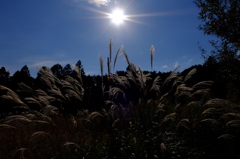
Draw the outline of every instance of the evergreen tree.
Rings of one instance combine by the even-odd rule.
[[[7,71],[6,71],[5,67],[1,67],[0,72],[0,85],[8,85],[10,76],[10,73]]]
[[[68,64],[63,68],[62,73],[62,75],[65,76],[71,75],[73,71],[70,64]]]
[[[26,65],[22,67],[20,71],[16,71],[12,77],[11,76],[11,80],[12,86],[10,86],[14,89],[16,89],[18,85],[18,83],[21,83],[22,82],[29,86],[33,86],[34,84],[34,79],[31,77],[30,72],[27,65]]]
[[[55,64],[55,65],[51,67],[51,70],[54,76],[60,79],[63,77],[63,67],[59,64]]]
[[[82,75],[86,75],[85,74],[82,63],[81,64],[81,60],[78,60],[76,64],[76,65],[79,69],[80,70]]]

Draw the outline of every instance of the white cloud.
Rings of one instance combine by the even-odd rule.
[[[51,67],[56,64],[58,64],[58,63],[62,65],[67,64],[67,62],[65,61],[52,61],[48,60],[50,61],[41,61],[33,63],[34,64],[29,65],[29,67],[36,67],[34,68],[38,67],[36,68],[44,66]]]
[[[193,61],[193,59],[189,59],[188,62],[189,63]]]
[[[66,60],[66,54],[62,53],[55,53],[57,54],[52,54],[52,56],[43,56],[39,55],[26,57],[22,59],[19,60],[19,64],[20,63],[26,64],[29,68],[38,68],[44,66],[51,67],[56,64],[61,64],[64,68],[64,65],[68,64],[72,64],[72,61]]]
[[[161,67],[163,68],[168,68],[168,65],[164,65],[164,66]]]
[[[105,5],[111,1],[109,0],[86,0],[90,3],[92,3],[98,5]]]
[[[84,2],[84,1],[97,6],[99,7],[100,6],[107,6],[111,3],[117,4],[117,0],[70,0],[72,2],[77,3],[79,3]],[[66,0],[64,1],[70,1],[68,0]],[[123,0],[120,1],[122,2]]]
[[[102,5],[106,5],[112,0],[73,0],[71,1],[76,2],[87,1],[89,3],[94,4],[98,6]]]
[[[94,71],[85,71],[85,75],[96,75],[96,72]]]

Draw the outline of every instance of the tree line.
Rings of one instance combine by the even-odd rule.
[[[177,73],[184,75],[193,68],[198,69],[192,80],[192,84],[198,82],[202,80],[211,80],[215,82],[212,89],[216,97],[230,100],[234,102],[239,103],[238,95],[240,95],[239,87],[240,79],[240,61],[237,59],[227,59],[232,61],[217,61],[213,56],[209,56],[207,60],[201,65],[195,65],[182,71]],[[16,72],[11,76],[9,72],[3,66],[0,70],[0,84],[9,88],[17,92],[19,88],[19,84],[23,83],[33,89],[39,89],[42,87],[41,78],[41,70],[46,69],[50,71],[53,76],[60,80],[63,80],[69,76],[70,77],[76,79],[78,74],[75,68],[74,70],[69,63],[64,68],[60,64],[56,64],[49,68],[43,66],[38,73],[36,78],[34,78],[30,75],[30,71],[26,65]],[[110,87],[112,83],[106,80],[108,78],[108,74],[102,76],[96,75],[85,75],[84,69],[81,63],[80,59],[75,66],[81,75],[81,80],[82,86],[84,90],[84,98],[83,103],[81,109],[95,109],[99,103],[103,103],[103,98],[101,94],[102,90],[102,83],[106,87]],[[151,74],[151,78],[153,79],[161,75],[161,83],[165,80],[171,72],[142,71],[146,74]],[[126,76],[129,69],[130,64],[125,71],[115,71],[120,76]]]

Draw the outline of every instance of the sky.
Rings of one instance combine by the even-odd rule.
[[[44,66],[51,67],[55,64],[60,64],[64,67],[67,64],[76,64],[80,59],[86,74],[95,75],[100,74],[99,56],[102,55],[104,60],[104,72],[107,73],[107,58],[109,55],[109,40],[112,39],[113,45],[113,57],[122,44],[129,57],[130,61],[143,70],[151,70],[150,57],[150,49],[153,44],[155,51],[153,66],[153,70],[158,71],[165,72],[173,70],[178,65],[180,65],[180,71],[197,64],[202,64],[204,60],[199,49],[199,44],[208,51],[212,49],[207,40],[215,38],[204,35],[203,31],[197,30],[198,26],[202,22],[197,18],[199,10],[191,0],[0,0],[0,67],[5,67],[12,75],[26,65],[28,66],[32,76],[36,76],[40,67]],[[122,9],[126,17],[124,21],[120,24],[113,23],[109,15],[117,8]],[[128,65],[122,54],[117,59],[115,70],[125,70]]]

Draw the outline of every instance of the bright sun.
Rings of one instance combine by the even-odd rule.
[[[109,16],[109,18],[111,18],[113,23],[117,25],[122,24],[120,23],[124,23],[122,22],[126,19],[126,15],[125,17],[123,10],[119,9],[115,9]]]

